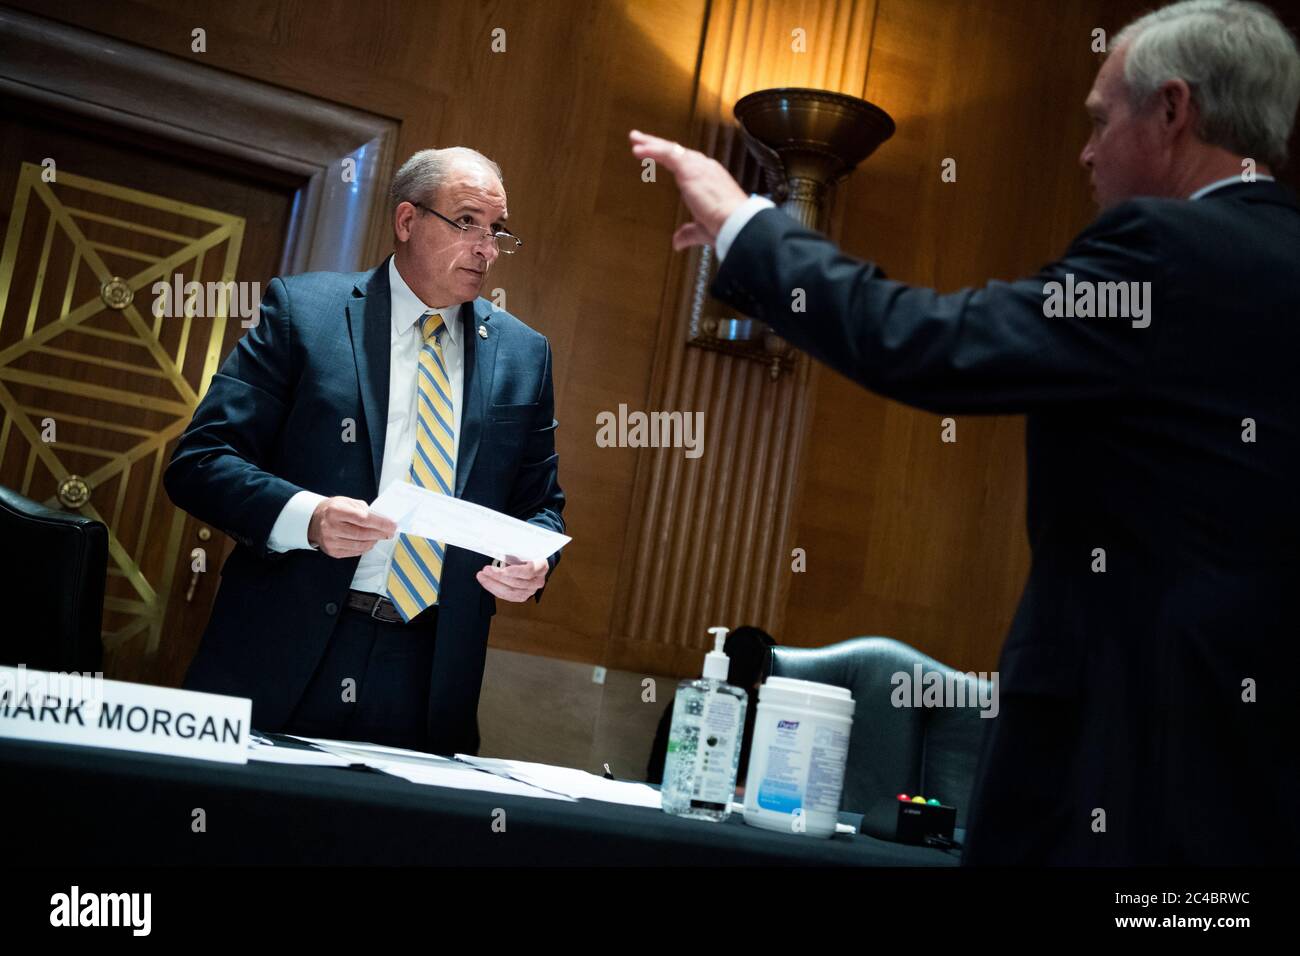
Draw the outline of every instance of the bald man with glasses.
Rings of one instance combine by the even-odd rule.
[[[392,188],[395,253],[378,267],[360,274],[317,273],[273,279],[261,304],[261,316],[225,361],[179,443],[164,477],[169,495],[184,509],[236,539],[203,641],[186,677],[186,688],[252,698],[254,725],[261,730],[377,743],[438,753],[478,752],[477,713],[490,622],[498,601],[538,600],[558,558],[498,566],[475,553],[403,533],[367,505],[395,481],[409,481],[562,533],[564,496],[558,482],[551,351],[546,338],[479,295],[495,260],[523,248],[507,226],[506,195],[499,166],[473,150],[455,147],[417,152],[398,170]]]

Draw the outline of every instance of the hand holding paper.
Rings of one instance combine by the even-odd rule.
[[[370,510],[393,520],[400,532],[419,536],[478,553],[497,560],[543,561],[571,541],[571,537],[517,519],[499,512],[402,481],[396,481],[384,490],[371,506]]]
[[[549,568],[548,560],[539,559],[531,562],[509,563],[501,567],[490,565],[481,568],[477,573],[476,577],[482,587],[497,598],[517,602],[525,601],[534,595],[545,583]]]

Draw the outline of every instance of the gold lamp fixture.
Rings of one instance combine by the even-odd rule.
[[[752,92],[735,103],[734,111],[745,144],[763,170],[773,196],[785,213],[809,228],[825,231],[836,186],[895,132],[895,123],[883,109],[862,99],[844,94],[808,88],[777,88]],[[712,250],[705,246],[700,257],[691,312],[690,344],[766,363],[773,381],[793,366],[794,356],[791,348],[762,322],[741,315],[707,294],[713,266]]]

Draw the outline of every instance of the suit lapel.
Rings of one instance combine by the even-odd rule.
[[[348,324],[352,342],[362,405],[371,449],[374,487],[377,492],[381,471],[387,425],[391,350],[391,299],[387,259],[381,265],[361,278],[353,289],[353,297],[347,305]]]
[[[498,336],[491,334],[490,320],[493,306],[481,298],[462,305],[460,312],[464,349],[463,413],[454,494],[461,498],[477,453],[489,403],[494,375]],[[480,326],[490,331],[486,338],[478,335]]]

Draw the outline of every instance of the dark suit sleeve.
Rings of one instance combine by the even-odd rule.
[[[738,234],[712,287],[715,295],[770,326],[787,341],[855,381],[889,397],[936,412],[1020,413],[1079,401],[1129,397],[1138,387],[1160,323],[1172,318],[1159,312],[1164,260],[1154,228],[1137,203],[1125,203],[1107,212],[1076,238],[1064,257],[1029,278],[943,294],[887,279],[877,265],[847,257],[831,241],[774,209],[757,213]],[[1068,272],[1079,282],[1151,282],[1151,327],[1136,328],[1128,318],[1066,318],[1045,316],[1045,284],[1065,281]],[[795,311],[797,290],[803,291],[805,311]]]
[[[262,300],[259,322],[241,338],[213,379],[190,424],[181,437],[163,479],[170,498],[183,510],[225,531],[240,543],[270,556],[265,546],[273,525],[287,501],[302,489],[268,471],[294,387],[295,371],[293,365],[288,292],[279,278],[271,281]]]
[[[554,438],[558,423],[554,417],[554,399],[552,369],[552,352],[547,341],[541,388],[539,393],[537,413],[525,438],[526,445],[508,502],[508,514],[562,534],[566,528],[562,515],[565,499],[558,481],[558,458]],[[560,559],[560,551],[548,557],[547,580]],[[535,601],[540,601],[544,586],[534,594]]]

